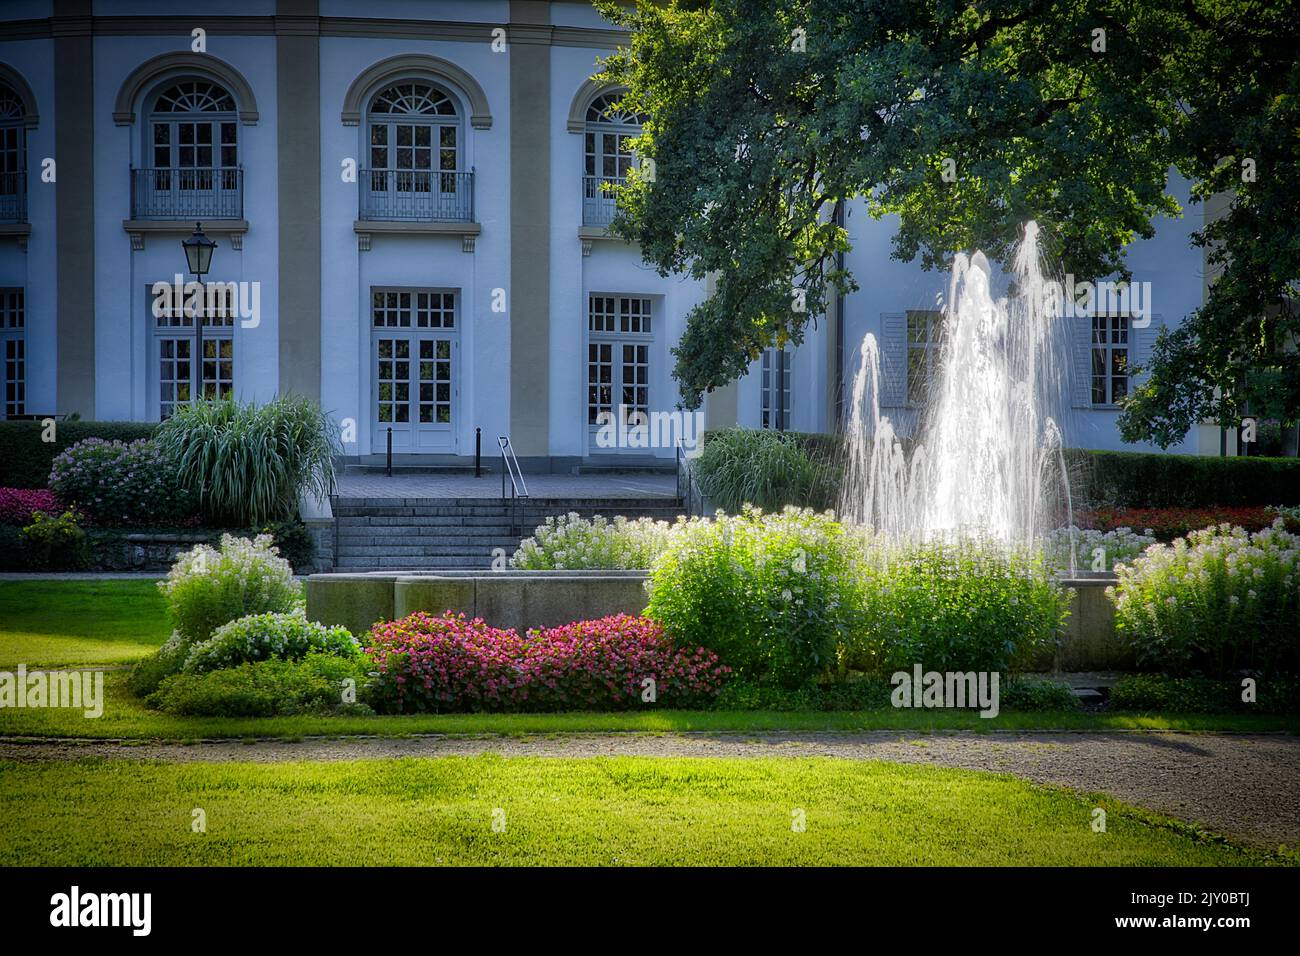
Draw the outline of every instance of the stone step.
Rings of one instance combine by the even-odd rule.
[[[522,539],[516,535],[503,534],[491,537],[442,535],[434,536],[366,536],[358,535],[340,536],[338,540],[339,551],[346,551],[361,548],[411,547],[430,547],[459,546],[465,549],[502,547],[512,549],[517,548]]]
[[[408,569],[413,570],[433,570],[450,568],[489,569],[491,565],[490,557],[467,555],[442,555],[438,556],[387,556],[381,561],[369,556],[345,556],[336,560],[336,570],[344,571]]]
[[[346,497],[336,497],[333,502],[335,508],[421,507],[510,507],[510,500],[493,496],[476,498],[396,497],[372,498]],[[625,497],[590,498],[518,498],[518,506],[547,509],[576,510],[645,506],[674,508],[681,507],[680,499],[669,496],[654,496],[640,497],[629,496]]]

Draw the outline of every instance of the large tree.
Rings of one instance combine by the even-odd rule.
[[[1263,222],[1296,203],[1296,181],[1278,172],[1296,161],[1296,24],[1277,5],[1201,0],[928,0],[723,0],[642,4],[632,9],[599,0],[607,17],[631,29],[630,46],[605,61],[603,78],[627,86],[627,100],[648,118],[638,149],[648,162],[621,192],[616,232],[639,243],[644,257],[661,271],[716,276],[715,292],[689,315],[674,369],[688,407],[697,407],[704,393],[739,376],[764,346],[800,338],[832,293],[857,288],[853,278],[834,266],[848,239],[830,213],[839,202],[858,197],[872,216],[897,215],[894,256],[944,269],[958,250],[977,248],[1005,261],[1029,218],[1039,220],[1049,256],[1078,277],[1129,276],[1123,248],[1134,239],[1153,235],[1152,218],[1180,211],[1167,189],[1168,170],[1176,166],[1198,182],[1198,198],[1230,185],[1225,156],[1254,156],[1258,176],[1236,188],[1229,214],[1199,237],[1226,255],[1224,280],[1186,333],[1166,339],[1156,350],[1152,379],[1127,416],[1128,433],[1166,439],[1212,408],[1200,384],[1186,385],[1188,362],[1222,362],[1221,354],[1198,354],[1197,322],[1272,324],[1253,354],[1276,354],[1288,337],[1267,302],[1279,302],[1297,275],[1296,217],[1275,220],[1268,252],[1249,244]],[[1266,379],[1238,373],[1227,382],[1207,368],[1205,378],[1235,397]]]

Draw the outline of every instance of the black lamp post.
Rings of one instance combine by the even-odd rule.
[[[204,373],[203,332],[204,306],[206,294],[203,288],[203,278],[209,271],[213,254],[217,244],[203,233],[200,223],[196,222],[196,228],[193,234],[181,242],[187,261],[189,271],[194,274],[200,286],[199,305],[195,315],[196,345],[198,368],[198,396],[201,400],[204,396]]]

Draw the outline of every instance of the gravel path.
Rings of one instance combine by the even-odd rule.
[[[51,741],[30,742],[0,741],[0,759],[23,761],[91,757],[182,762],[223,761],[274,762],[297,760],[326,761],[483,754],[569,758],[612,756],[711,757],[731,758],[816,756],[942,766],[1008,773],[1035,781],[1106,794],[1199,825],[1242,842],[1273,848],[1300,843],[1300,737],[1285,735],[1202,735],[1159,733],[900,734],[887,732],[862,734],[800,733],[754,735],[697,733],[655,735],[628,733],[511,737],[447,737],[368,738],[204,742],[190,745],[155,743],[128,745],[109,742]]]

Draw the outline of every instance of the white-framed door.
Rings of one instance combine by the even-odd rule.
[[[427,289],[373,289],[371,317],[371,414],[372,452],[381,454],[387,451],[390,428],[393,454],[452,454],[456,452],[459,402],[459,370],[458,293],[449,290]]]

